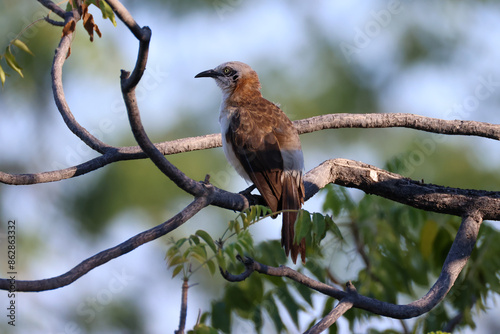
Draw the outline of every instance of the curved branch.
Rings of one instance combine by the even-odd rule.
[[[134,137],[141,148],[157,167],[159,169],[180,188],[189,193],[196,196],[200,196],[204,191],[202,185],[190,178],[168,161],[165,157],[155,146],[149,138],[144,128],[142,123],[135,93],[135,88],[143,74],[145,70],[146,66],[149,49],[149,43],[151,35],[151,30],[147,27],[143,27],[141,36],[139,37],[140,43],[137,62],[132,74],[123,70],[121,76],[121,88],[128,115],[129,121]]]
[[[142,28],[140,27],[126,8],[119,1],[115,0],[105,0],[112,9],[113,11],[118,17],[129,29],[133,33],[136,38],[140,40],[142,38],[143,34]]]
[[[31,292],[36,292],[56,289],[71,284],[79,278],[95,268],[106,263],[111,260],[127,253],[137,248],[142,245],[158,238],[172,231],[184,223],[205,207],[210,204],[210,196],[198,197],[183,210],[173,217],[165,222],[157,226],[136,235],[114,247],[107,249],[85,260],[64,274],[52,278],[37,280],[15,280],[16,291]],[[7,279],[0,279],[0,290],[9,290],[10,281]]]
[[[63,66],[69,52],[73,33],[69,29],[68,32],[62,36],[59,45],[56,50],[51,71],[53,96],[56,104],[61,115],[68,128],[79,138],[92,149],[102,154],[108,149],[113,147],[104,143],[91,134],[82,126],[77,122],[68,105],[64,94],[62,78]],[[74,17],[74,13],[70,12],[66,12],[65,19],[65,24],[67,24],[71,21],[77,21],[78,19]]]
[[[441,274],[426,295],[419,299],[406,305],[398,305],[381,301],[361,295],[351,290],[346,292],[315,280],[304,275],[286,266],[274,267],[270,267],[247,258],[244,261],[246,267],[245,274],[245,278],[241,275],[232,275],[226,272],[223,276],[230,281],[244,279],[249,276],[253,271],[272,276],[286,277],[328,296],[341,300],[345,298],[352,303],[354,307],[366,310],[379,315],[399,319],[403,319],[412,318],[423,314],[434,308],[437,304],[443,300],[454,284],[457,278],[469,259],[477,239],[482,219],[481,215],[477,212],[471,212],[464,215],[462,222],[442,268]]]

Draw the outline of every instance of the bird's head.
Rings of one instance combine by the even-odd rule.
[[[209,77],[213,78],[226,96],[229,96],[238,91],[242,93],[250,91],[260,91],[260,83],[256,72],[248,65],[244,63],[236,61],[230,61],[222,64],[213,69],[204,71],[196,75],[195,78],[205,77]]]

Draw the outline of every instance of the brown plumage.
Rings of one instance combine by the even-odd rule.
[[[201,72],[195,77],[211,77],[215,79],[218,86],[222,89],[223,95],[219,120],[221,124],[224,151],[228,160],[235,168],[239,174],[247,180],[253,182],[273,212],[284,210],[297,210],[302,207],[304,200],[304,187],[302,179],[303,157],[298,133],[291,122],[278,106],[263,98],[260,92],[260,85],[257,74],[247,65],[240,62],[229,62],[221,65],[212,70]],[[305,263],[305,242],[303,238],[299,244],[294,243],[294,224],[297,217],[297,212],[283,212],[282,237],[281,243],[288,257],[289,253],[295,264],[297,257],[301,253],[302,262]]]

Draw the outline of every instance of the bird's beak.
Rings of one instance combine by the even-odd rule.
[[[212,69],[211,70],[207,70],[199,73],[195,76],[195,78],[206,77],[217,78],[215,77],[222,76],[222,74]]]

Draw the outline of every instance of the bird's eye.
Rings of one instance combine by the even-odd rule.
[[[230,67],[226,67],[223,69],[223,73],[226,75],[229,75],[231,73],[232,69]]]

